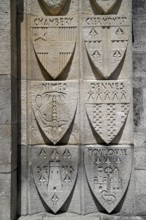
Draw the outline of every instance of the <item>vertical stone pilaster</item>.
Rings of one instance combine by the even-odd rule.
[[[0,168],[1,166],[0,173],[0,220],[12,220],[16,219],[16,212],[17,208],[16,199],[16,191],[17,183],[16,185],[17,155],[17,88],[16,53],[16,0],[2,0],[0,8],[0,51],[1,49],[0,58]]]

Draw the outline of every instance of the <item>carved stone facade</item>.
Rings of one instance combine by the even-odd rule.
[[[2,104],[7,100],[7,91],[12,100],[0,113],[3,117],[0,138],[3,145],[8,145],[8,149],[3,149],[7,156],[0,150],[2,173],[0,173],[0,199],[11,204],[8,211],[4,208],[4,204],[0,205],[1,213],[0,220],[70,220],[74,219],[79,220],[131,220],[143,220],[142,216],[146,216],[146,203],[145,188],[146,184],[145,171],[146,151],[144,146],[145,142],[144,126],[134,126],[138,122],[136,103],[140,103],[141,93],[137,98],[137,91],[140,91],[140,75],[133,80],[132,45],[132,0],[27,0],[9,1],[3,0],[1,6],[5,8],[0,11],[0,26],[6,27],[6,36],[13,35],[5,45],[12,45],[5,54],[2,49],[5,59],[0,65],[6,72],[7,64],[10,68],[6,75],[1,77],[2,87],[7,86],[6,92],[1,91],[1,95],[5,97]],[[135,57],[140,57],[142,49],[146,50],[146,41],[138,52],[138,48],[140,43],[138,42],[134,49]],[[7,14],[8,9],[12,19],[8,16],[7,20],[8,27],[1,22],[3,14]],[[138,0],[134,5],[134,13],[138,13],[136,7],[141,8]],[[3,141],[6,134],[11,137],[8,142]],[[7,109],[12,109],[12,113],[8,119]],[[146,111],[138,116],[145,118]],[[16,7],[17,9],[17,23],[15,23]],[[142,79],[144,88],[146,80]],[[13,153],[9,157],[8,150]],[[136,67],[142,66],[136,63]],[[19,131],[17,136],[15,130]],[[137,21],[133,19],[135,25]],[[4,186],[4,182],[9,183]]]

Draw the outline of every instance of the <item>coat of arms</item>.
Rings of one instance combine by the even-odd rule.
[[[57,147],[45,146],[36,146],[32,148],[32,170],[35,184],[40,195],[53,212],[56,213],[63,205],[66,201],[72,191],[76,181],[78,165],[78,146],[75,146],[72,145],[68,146],[61,146]]]
[[[86,110],[88,117],[94,129],[104,142],[108,144],[116,137],[124,124],[127,118],[129,112],[131,96],[131,86],[130,81],[119,80],[111,81],[113,80],[108,81],[104,80],[105,81],[94,81],[90,80],[92,81],[86,81],[86,101],[85,99]]]
[[[98,145],[99,146],[89,146],[85,148],[84,155],[84,160],[87,179],[91,189],[98,201],[104,208],[108,213],[111,213],[119,203],[124,195],[128,186],[130,180],[132,163],[132,150],[131,146],[126,145],[118,146],[114,146],[106,147]]]
[[[128,43],[129,36],[128,17],[110,16],[106,15],[108,16],[100,16],[88,17],[83,19],[83,33],[86,50],[89,58],[92,64],[96,69],[99,74],[105,79],[109,78],[123,60],[126,53],[126,51]]]
[[[33,17],[32,19],[32,23],[31,27],[32,31],[32,39],[34,50],[39,61],[44,68],[49,74],[53,79],[55,79],[61,74],[68,64],[72,57],[75,49],[77,32],[77,22],[76,17],[58,17],[50,16],[48,17]]]
[[[40,0],[40,3],[41,1],[44,5],[52,15],[58,15],[60,13],[64,6],[67,1],[68,0]]]
[[[115,5],[119,0],[92,0],[96,6],[100,8],[104,13],[108,13]]]
[[[37,122],[40,128],[44,133],[49,140],[55,145],[65,134],[70,126],[74,118],[76,113],[78,96],[77,97],[78,91],[78,82],[76,81],[59,81],[55,82],[53,81],[45,82],[47,81],[35,82],[33,80],[32,85],[32,99],[33,111]]]

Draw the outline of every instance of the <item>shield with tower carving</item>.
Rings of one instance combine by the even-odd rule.
[[[41,145],[43,146],[38,146],[32,147],[31,157],[32,159],[32,169],[33,177],[37,190],[41,197],[51,210],[55,213],[59,211],[59,210],[64,204],[68,198],[72,191],[76,181],[78,166],[78,146],[69,145],[56,147]]]
[[[93,193],[97,199],[98,201],[104,208],[108,213],[111,213],[116,207],[119,203],[123,197],[125,193],[129,183],[131,175],[132,161],[133,156],[132,153],[132,147],[128,145],[119,145],[113,146],[111,145],[110,147],[97,145],[97,146],[90,145],[90,146],[85,147],[84,154],[84,161],[87,179],[90,187]]]

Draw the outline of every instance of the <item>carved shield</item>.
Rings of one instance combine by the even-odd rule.
[[[52,147],[50,146],[38,146],[32,147],[32,170],[35,184],[40,195],[45,202],[55,214],[63,205],[66,201],[72,191],[76,181],[78,165],[78,146],[67,145],[67,146]]]
[[[67,1],[68,0],[53,0],[55,1],[49,0],[40,0],[52,15],[58,15],[60,13],[64,6]]]
[[[76,113],[78,95],[78,82],[76,81],[61,81],[53,82],[55,81],[50,81],[48,82],[45,81],[41,82],[32,82],[31,87],[32,85],[32,100],[33,110],[37,123],[42,131],[51,142],[55,145],[62,138],[69,128],[74,118]]]
[[[128,43],[129,35],[128,17],[111,16],[113,15],[110,16],[100,16],[84,18],[83,23],[83,32],[85,45],[87,53],[92,65],[93,65],[99,74],[105,79],[109,78],[111,75],[121,63],[125,55]]]
[[[127,118],[129,111],[131,96],[131,86],[130,81],[126,81],[122,80],[112,81],[113,80],[108,81],[104,80],[105,81],[86,81],[86,95],[85,102],[87,115],[90,122],[97,134],[108,144],[116,137],[124,124]]]
[[[33,17],[32,19],[32,23],[31,27],[32,31],[32,39],[34,50],[39,61],[44,68],[49,74],[53,79],[55,79],[61,74],[68,64],[72,57],[75,49],[77,32],[77,22],[76,17],[55,17],[50,16],[48,17]]]
[[[131,146],[123,145],[106,147],[102,146],[99,145],[95,147],[95,145],[93,146],[89,146],[85,148],[84,155],[84,161],[87,179],[91,189],[98,201],[104,208],[108,213],[111,213],[119,203],[124,195],[128,186],[130,179],[131,175],[132,159],[132,150]]]
[[[103,10],[104,13],[108,13],[114,6],[118,1],[119,0],[105,0],[107,1],[103,0],[92,0],[96,6]]]

